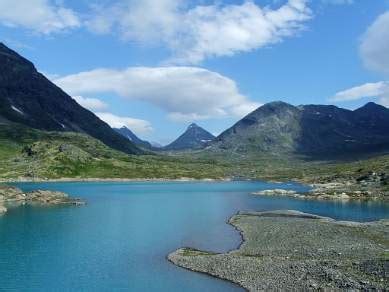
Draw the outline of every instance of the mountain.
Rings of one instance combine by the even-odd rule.
[[[163,150],[181,150],[200,149],[204,147],[209,143],[215,138],[212,134],[200,127],[196,123],[192,123],[183,134],[170,144],[164,147]]]
[[[152,149],[153,147],[151,143],[147,141],[145,141],[137,137],[131,130],[124,126],[120,128],[114,128],[115,131],[123,136],[139,147],[141,147],[147,149]]]
[[[163,147],[163,145],[158,142],[154,141],[150,141],[150,142],[152,146],[153,147],[155,148],[153,149],[159,149]]]
[[[389,109],[371,102],[355,111],[340,108],[330,105],[306,105],[297,107],[283,102],[272,102],[262,106],[248,115],[217,137],[211,145],[211,149],[220,149],[244,153],[254,153],[299,154],[311,156],[329,157],[334,156],[370,153],[389,150]]]
[[[58,87],[48,80],[45,76],[38,72],[32,63],[7,47],[0,42],[0,122],[5,123],[14,122],[26,125],[33,128],[47,131],[74,132],[85,133],[101,141],[107,145],[117,150],[130,154],[142,153],[142,151],[132,143],[111,129],[109,125],[102,121],[91,112],[82,107],[73,99]]]

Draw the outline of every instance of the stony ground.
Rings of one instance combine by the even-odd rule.
[[[240,213],[230,218],[230,223],[240,231],[243,238],[243,242],[239,249],[223,254],[218,254],[186,248],[179,249],[168,256],[169,260],[177,265],[191,270],[205,273],[234,282],[251,291],[268,290],[300,290],[339,289],[375,289],[382,290],[389,289],[389,221],[385,220],[369,223],[338,222],[331,219],[293,211],[276,211],[259,213]]]
[[[70,197],[66,194],[61,192],[37,190],[29,192],[24,192],[18,188],[4,185],[0,185],[0,214],[7,212],[6,204],[29,204],[52,205],[59,205],[63,204],[78,205],[84,204],[84,202],[79,199]]]
[[[313,187],[310,191],[303,193],[297,193],[296,191],[290,190],[278,189],[264,190],[252,193],[253,195],[264,196],[285,196],[308,200],[310,199],[327,200],[374,200],[389,201],[389,191],[388,187],[389,179],[388,175],[385,173],[370,172],[367,174],[360,175],[352,178],[336,178],[332,177],[327,180],[325,179],[310,185]]]

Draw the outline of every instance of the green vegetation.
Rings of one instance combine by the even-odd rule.
[[[278,154],[255,152],[250,152],[246,154],[240,154],[227,151],[219,151],[209,150],[207,151],[199,151],[186,154],[176,155],[176,157],[186,158],[193,157],[200,159],[213,159],[217,161],[222,161],[229,166],[226,173],[228,177],[259,179],[280,181],[295,180],[313,183],[325,182],[354,179],[364,176],[371,172],[384,173],[389,174],[389,154],[379,154],[369,157],[363,156],[350,158],[346,161],[330,161],[308,160],[307,157],[282,154]],[[383,188],[389,189],[389,178],[388,181],[383,181]]]
[[[128,155],[110,148],[99,141],[84,134],[74,133],[45,132],[14,124],[15,125],[0,125],[0,179],[12,179],[21,177],[30,178],[44,178],[53,179],[66,177],[67,178],[163,178],[172,179],[184,177],[197,178],[221,178],[225,176],[226,165],[215,160],[182,158],[154,155]]]
[[[206,178],[233,178],[240,179],[244,178],[283,181],[296,180],[312,183],[355,179],[371,172],[384,173],[389,173],[389,155],[381,155],[369,158],[355,159],[349,162],[315,161],[308,161],[302,157],[260,153],[240,154],[229,151],[217,150],[195,151],[172,155],[130,155],[114,150],[97,140],[85,134],[66,132],[46,132],[29,128],[18,124],[0,125],[0,179],[33,178],[46,178],[50,179],[69,178],[154,178],[176,179],[184,177],[197,179]],[[389,190],[389,181],[382,181],[383,190]]]

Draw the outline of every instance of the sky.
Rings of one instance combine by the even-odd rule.
[[[181,134],[191,122],[195,122],[215,135],[221,132],[264,103],[279,100],[294,104],[334,104],[343,108],[355,109],[370,101],[389,106],[389,0],[17,0],[0,0],[0,41],[32,61],[38,69],[80,103],[113,127],[127,126],[141,138],[167,145]]]

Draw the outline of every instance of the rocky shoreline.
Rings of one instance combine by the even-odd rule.
[[[15,187],[10,186],[0,185],[0,214],[3,214],[7,212],[7,205],[10,204],[24,205],[27,204],[35,204],[48,206],[57,205],[76,205],[76,206],[85,204],[85,202],[77,198],[73,198],[64,193],[55,191],[40,190],[36,190],[29,192],[25,192]]]
[[[208,178],[198,179],[186,177],[176,178],[178,179],[160,178],[101,178],[60,178],[56,179],[36,178],[18,177],[20,178],[16,178],[4,180],[0,179],[0,183],[14,183],[19,182],[17,183],[26,182],[193,182],[197,181],[202,182],[215,182],[232,181],[232,178],[222,178],[218,179]]]
[[[263,196],[284,196],[291,197],[299,199],[308,200],[338,200],[342,201],[355,200],[374,200],[389,201],[389,193],[374,189],[370,190],[361,190],[357,187],[348,184],[334,183],[327,183],[323,184],[315,184],[311,185],[312,189],[311,191],[299,193],[295,191],[291,190],[279,189],[272,189],[255,192],[252,193],[252,195]]]
[[[385,290],[389,285],[389,220],[366,223],[346,222],[336,221],[332,219],[294,211],[275,211],[271,212],[242,212],[232,217],[228,222],[241,232],[243,241],[239,249],[221,254],[187,248],[182,248],[168,255],[168,260],[179,266],[193,271],[205,273],[223,279],[231,281],[250,291],[271,290],[381,290]]]
[[[389,201],[389,179],[387,175],[383,173],[370,172],[370,173],[353,178],[336,178],[332,177],[328,178],[322,178],[317,182],[309,184],[313,188],[307,192],[299,193],[293,190],[277,189],[264,190],[252,193],[253,195],[264,196],[284,196],[307,200],[311,199],[324,200],[339,200],[343,201],[354,200],[374,200]],[[300,183],[308,183],[303,181]]]

